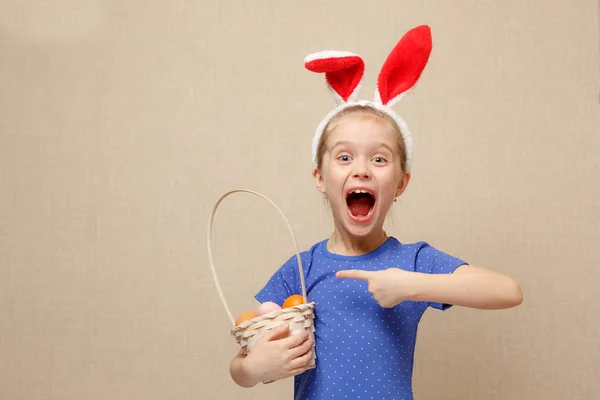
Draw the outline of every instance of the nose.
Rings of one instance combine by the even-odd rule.
[[[362,158],[357,158],[353,164],[352,176],[357,179],[369,179],[371,176],[370,165],[369,161]]]

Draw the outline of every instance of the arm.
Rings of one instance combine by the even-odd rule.
[[[504,309],[519,306],[522,302],[522,292],[520,287],[513,279],[506,275],[481,268],[466,265],[462,265],[451,274],[419,274],[413,277],[411,295],[406,298],[410,300],[436,302],[480,309]]]
[[[232,378],[239,386],[248,388],[256,385],[260,380],[253,376],[251,371],[244,369],[244,361],[246,356],[241,349],[240,351],[232,360],[230,364],[230,374]]]
[[[289,336],[289,327],[286,325],[275,328],[263,336],[254,346],[252,350],[248,355],[244,355],[241,351],[233,358],[230,364],[230,373],[233,380],[242,387],[252,387],[260,382],[273,381],[302,373],[307,369],[312,358],[312,351],[313,339],[304,331],[299,334]]]
[[[340,271],[335,275],[339,278],[350,278],[368,281],[368,289],[382,307],[392,307],[406,300],[423,301],[443,303],[481,309],[504,309],[519,305],[522,301],[522,292],[518,284],[511,277],[485,269],[464,265],[459,267],[451,274],[431,274],[405,271],[397,268],[391,268],[379,271],[362,271],[356,270]]]

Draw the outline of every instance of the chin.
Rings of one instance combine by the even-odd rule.
[[[375,231],[374,227],[358,227],[351,226],[347,227],[347,229],[348,233],[353,237],[363,239],[368,238]]]

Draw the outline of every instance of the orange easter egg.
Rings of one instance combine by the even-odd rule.
[[[244,312],[242,313],[238,316],[235,324],[238,326],[244,322],[252,319],[258,316],[257,315],[255,312],[251,312],[247,311],[249,312]]]
[[[298,305],[304,304],[304,299],[302,295],[298,294],[295,294],[290,296],[284,301],[282,309],[283,308],[289,308]]]

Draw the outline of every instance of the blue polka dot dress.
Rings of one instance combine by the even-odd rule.
[[[442,310],[449,308],[448,304],[406,301],[392,308],[382,308],[368,291],[366,282],[352,279],[339,279],[334,276],[337,271],[351,269],[376,271],[393,267],[409,271],[434,274],[444,274],[451,273],[466,262],[442,252],[423,242],[411,244],[403,244],[391,236],[385,243],[370,253],[359,256],[342,256],[327,251],[326,240],[318,243],[301,255],[305,276],[308,300],[316,303],[315,316],[315,335],[317,356],[315,368],[295,377],[295,399],[325,400],[342,399],[412,400],[412,376],[414,351],[418,324],[425,310],[430,306]],[[256,297],[259,302],[271,301],[281,304],[289,295],[302,293],[297,260],[294,255],[275,273]]]

